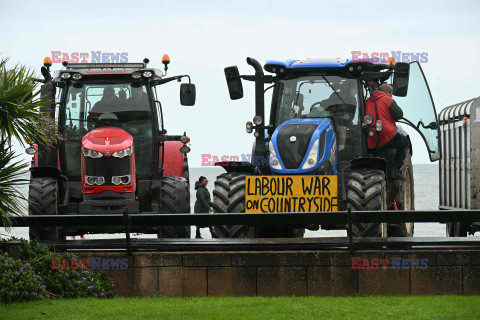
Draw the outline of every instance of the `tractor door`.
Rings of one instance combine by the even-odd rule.
[[[417,130],[422,137],[428,149],[430,160],[432,162],[441,159],[439,143],[439,132],[437,114],[430,90],[419,62],[415,61],[410,64],[408,88],[408,94],[404,97],[394,96],[395,100],[403,111],[405,118],[399,121],[407,124]]]

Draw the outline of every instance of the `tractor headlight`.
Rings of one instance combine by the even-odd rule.
[[[74,80],[78,80],[82,79],[82,74],[78,73],[74,73],[72,76],[73,81]]]
[[[63,73],[61,74],[61,78],[65,80],[69,79],[71,76],[71,74],[67,72],[68,73]]]
[[[101,158],[103,156],[102,153],[98,152],[99,151],[90,150],[86,148],[83,148],[83,153],[85,157],[96,158]]]
[[[34,155],[37,151],[35,147],[33,146],[31,146],[26,149],[26,153],[29,155]]]
[[[137,71],[138,72],[133,72],[132,74],[132,78],[137,79],[141,78],[142,77],[142,73]]]
[[[270,167],[276,170],[282,170],[282,167],[276,154],[273,146],[273,142],[271,141],[270,140],[269,147],[269,153],[270,151],[269,160]]]
[[[319,146],[319,139],[317,139],[314,143],[307,157],[303,166],[302,165],[302,170],[306,170],[311,168],[315,166],[316,165],[318,160]]]
[[[186,145],[183,145],[179,150],[180,152],[185,154],[190,152],[191,150],[191,148]]]
[[[122,158],[126,156],[130,156],[132,153],[132,147],[129,147],[129,148],[121,150],[119,150],[113,153],[113,156],[118,158]]]
[[[144,77],[148,78],[153,76],[153,72],[151,71],[144,71],[143,74]]]
[[[261,116],[257,115],[253,118],[253,123],[257,126],[261,125],[261,124],[263,120]]]
[[[105,181],[104,177],[98,176],[89,176],[85,175],[85,183],[88,185],[102,185],[106,182]]]
[[[127,175],[123,176],[113,176],[112,179],[112,183],[115,185],[121,185],[119,184],[127,185],[131,183],[131,175]]]
[[[363,120],[364,124],[369,125],[373,122],[373,117],[371,115],[367,114],[367,116],[366,114]]]

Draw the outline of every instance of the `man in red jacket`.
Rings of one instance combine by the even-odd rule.
[[[393,92],[393,88],[389,85],[385,83],[380,86],[378,91],[374,91],[375,100],[378,112],[378,117],[382,122],[382,130],[379,132],[375,131],[373,136],[367,136],[367,141],[368,147],[373,154],[385,158],[388,153],[388,149],[396,149],[395,157],[391,174],[391,177],[397,179],[404,179],[400,170],[403,164],[406,154],[408,146],[408,141],[406,137],[397,132],[397,127],[395,122],[399,120],[403,117],[403,112],[397,104],[392,98]],[[374,118],[374,124],[377,120],[373,98],[371,95],[365,102],[365,114],[369,114]]]

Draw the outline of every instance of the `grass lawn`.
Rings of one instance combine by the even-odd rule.
[[[174,298],[159,297],[151,298],[117,298],[105,300],[96,299],[48,300],[26,303],[0,304],[0,319],[112,319],[257,319],[369,319],[480,319],[480,296],[369,296],[367,297],[288,297],[268,298],[264,297]]]

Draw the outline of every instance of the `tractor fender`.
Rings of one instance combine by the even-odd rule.
[[[386,164],[387,164],[385,159],[378,157],[362,157],[360,158],[356,158],[351,161],[351,170],[360,169],[364,168],[365,169],[378,169],[384,171],[382,172],[386,172]]]
[[[182,177],[183,171],[184,158],[184,154],[180,152],[180,149],[183,145],[183,143],[179,141],[175,141],[164,141],[163,146],[164,150],[163,173],[163,177],[168,175],[173,176]],[[159,151],[159,167],[161,167],[162,161],[162,145]]]
[[[410,153],[413,157],[413,149],[410,137],[408,133],[408,132],[405,131],[402,126],[397,124],[397,133],[402,134],[403,136],[407,138],[408,142],[408,148],[410,151]]]
[[[50,177],[58,179],[66,180],[66,177],[62,175],[59,169],[54,167],[44,166],[40,167],[33,167],[29,169],[33,178]]]
[[[413,156],[413,149],[410,137],[411,136],[407,135],[408,144],[408,148],[410,151],[410,155]]]

